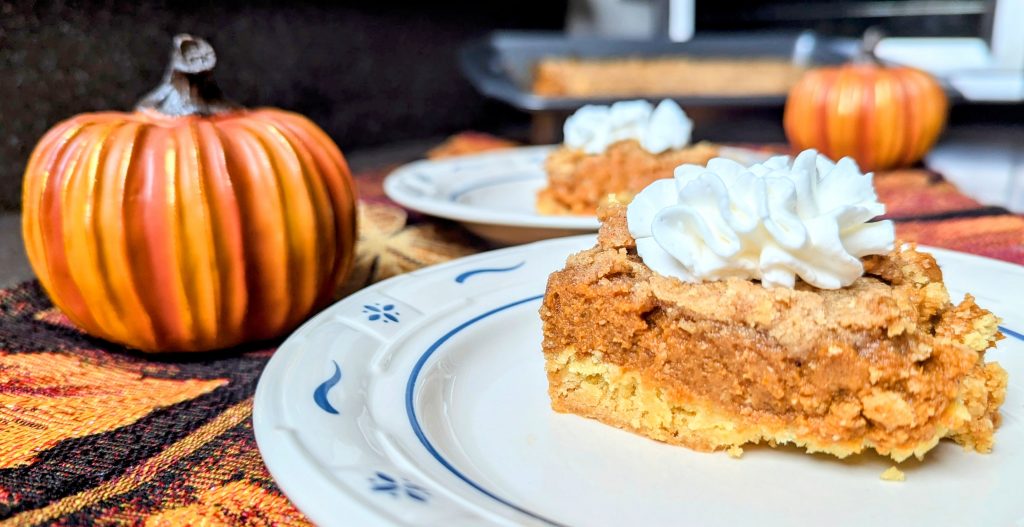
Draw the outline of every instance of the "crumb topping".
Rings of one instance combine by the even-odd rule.
[[[958,306],[951,304],[935,259],[910,245],[899,246],[888,255],[865,258],[866,274],[847,288],[821,291],[799,281],[795,289],[767,289],[754,281],[735,279],[693,284],[655,274],[640,261],[625,225],[622,205],[611,204],[598,211],[603,222],[596,247],[569,257],[566,268],[551,275],[541,312],[544,323],[544,351],[549,357],[568,349],[633,373],[680,404],[699,402],[765,427],[785,427],[787,436],[826,452],[829,444],[846,453],[868,447],[899,460],[926,452],[944,435],[979,451],[991,450],[992,431],[999,423],[998,408],[1005,396],[1005,370],[983,360],[983,352],[1000,338],[995,317],[967,298]]]

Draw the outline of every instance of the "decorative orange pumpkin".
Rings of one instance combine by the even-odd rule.
[[[798,150],[814,148],[834,159],[852,156],[864,171],[909,166],[920,160],[935,143],[945,123],[948,107],[947,97],[938,82],[927,73],[910,67],[888,67],[878,63],[873,51],[881,37],[879,33],[871,32],[866,34],[861,58],[846,65],[809,70],[791,89],[785,106],[784,119],[785,132],[792,146]]]
[[[23,193],[23,233],[31,265],[53,301],[73,322],[92,335],[147,351],[194,351],[215,349],[275,337],[301,323],[315,309],[329,301],[349,270],[354,259],[355,223],[355,190],[347,164],[338,148],[324,132],[304,116],[272,108],[246,110],[224,100],[211,75],[216,59],[210,44],[187,34],[175,36],[171,63],[161,86],[143,98],[133,113],[110,112],[81,114],[57,125],[42,138],[32,154],[25,173]]]

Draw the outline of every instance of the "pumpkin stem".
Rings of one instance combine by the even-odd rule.
[[[859,61],[863,63],[880,65],[881,63],[876,54],[876,49],[880,42],[886,37],[886,33],[882,29],[873,26],[865,30],[860,43]]]
[[[216,55],[212,46],[204,39],[186,34],[174,36],[169,65],[159,86],[144,96],[136,105],[136,110],[154,110],[165,115],[177,117],[192,115],[207,116],[228,111],[239,109],[239,105],[226,99],[213,79],[212,73],[216,63]]]

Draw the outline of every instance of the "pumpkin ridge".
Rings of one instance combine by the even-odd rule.
[[[890,85],[884,72],[879,72],[873,85],[875,103],[873,112],[875,120],[875,125],[869,132],[876,134],[873,141],[866,137],[866,141],[873,144],[872,164],[864,164],[867,169],[873,166],[879,166],[884,164],[888,158],[890,149],[894,140],[892,136],[896,132],[893,121],[893,96]]]
[[[140,150],[141,156],[138,164],[134,165],[138,187],[131,189],[134,195],[127,213],[127,220],[131,228],[130,248],[139,256],[135,268],[148,309],[155,322],[157,342],[160,347],[177,348],[184,339],[187,318],[179,289],[172,275],[181,270],[176,267],[176,250],[173,228],[177,204],[173,192],[173,175],[167,172],[174,169],[174,152],[167,138],[170,132],[167,128],[147,125]]]
[[[934,105],[928,113],[931,117],[931,123],[932,125],[929,144],[937,141],[946,124],[949,107],[948,109],[949,102],[945,92],[941,86],[934,84],[928,84],[934,96],[928,99]],[[923,156],[931,145],[926,145],[921,155]]]
[[[239,127],[236,122],[226,121],[221,124],[227,144],[228,171],[237,175],[238,195],[244,198],[240,202],[241,216],[247,220],[243,228],[245,242],[249,307],[246,312],[245,328],[247,333],[258,339],[266,338],[281,325],[281,321],[286,315],[281,312],[288,305],[286,282],[284,278],[287,268],[285,261],[287,248],[282,230],[280,204],[274,180],[268,173],[271,166],[266,153],[244,127]]]
[[[103,250],[105,230],[102,221],[103,194],[107,185],[105,170],[110,154],[110,139],[120,126],[119,122],[108,122],[101,123],[102,129],[92,141],[90,156],[86,169],[86,176],[79,191],[85,195],[75,201],[84,205],[80,216],[76,213],[72,219],[80,221],[81,235],[68,237],[81,246],[81,257],[74,259],[74,267],[85,272],[83,292],[89,300],[89,310],[110,336],[110,340],[120,341],[127,332],[124,309],[111,284],[112,274]]]
[[[82,145],[80,137],[87,124],[78,124],[73,132],[59,148],[53,159],[49,160],[42,170],[47,176],[46,185],[40,187],[37,204],[40,227],[49,226],[62,229],[61,211],[59,205],[59,201],[69,172],[73,171],[77,163],[77,159],[81,154]],[[50,282],[57,280],[56,269],[52,268],[53,264],[67,265],[63,260],[63,246],[54,242],[55,236],[48,236],[49,229],[42,228],[40,242],[42,249],[42,255],[45,259],[42,266],[46,269],[46,273],[39,273],[39,277],[50,276]]]
[[[870,138],[874,135],[873,132],[877,127],[875,108],[875,93],[874,88],[877,76],[874,69],[864,68],[861,71],[863,85],[858,106],[859,110],[856,131],[857,136],[856,141],[857,160],[862,164],[869,167],[873,166],[875,161],[874,149]]]
[[[335,206],[331,202],[324,184],[320,179],[314,176],[314,171],[319,172],[317,162],[306,142],[288,127],[277,121],[272,113],[263,112],[260,117],[271,125],[285,138],[285,142],[298,160],[305,191],[311,207],[311,215],[314,231],[333,240],[337,239],[337,227],[334,220]],[[334,243],[330,244],[314,244],[313,263],[314,270],[312,274],[314,278],[311,285],[331,279],[336,253],[341,247]],[[314,288],[308,302],[308,307],[319,307],[324,295]]]
[[[909,137],[907,147],[903,149],[902,154],[899,158],[900,165],[906,165],[913,161],[913,151],[920,148],[921,140],[921,136],[920,127],[915,125],[918,120],[918,116],[915,111],[915,104],[908,103],[903,105],[903,111],[906,116],[904,133]],[[900,75],[896,77],[902,87],[907,101],[914,100],[918,90],[910,78],[913,74],[911,73],[907,75]]]
[[[285,125],[281,123],[271,115],[267,116],[274,126],[287,140],[292,150],[299,159],[302,169],[303,186],[312,207],[311,216],[317,234],[333,241],[329,244],[314,244],[312,254],[315,268],[316,284],[333,283],[336,264],[339,254],[344,253],[345,241],[339,239],[338,232],[340,228],[336,218],[339,206],[331,200],[329,191],[321,178],[314,176],[326,171],[319,164],[316,157],[311,151],[311,145]],[[312,290],[308,300],[311,309],[316,309],[322,306],[333,297],[334,287],[320,287]]]
[[[244,162],[238,159],[245,156],[237,151],[241,148],[235,145],[234,134],[230,133],[229,120],[212,124],[222,144],[225,163],[225,173],[232,183],[236,199],[235,207],[237,211],[239,239],[241,254],[240,266],[243,274],[243,288],[246,293],[244,306],[241,310],[239,319],[243,333],[252,334],[254,324],[262,324],[262,314],[256,306],[262,303],[262,290],[255,275],[257,269],[255,260],[258,256],[255,252],[252,231],[255,227],[255,222],[262,219],[252,217],[252,211],[249,203],[252,193],[252,182],[247,171],[239,167],[244,166]]]
[[[282,293],[277,300],[281,308],[275,313],[273,326],[276,332],[288,327],[295,311],[301,309],[300,303],[299,284],[300,280],[297,255],[302,253],[294,221],[296,212],[292,206],[290,191],[292,184],[286,178],[292,171],[280,158],[276,145],[264,135],[266,131],[264,127],[258,126],[249,119],[235,124],[248,132],[249,138],[268,164],[267,179],[270,185],[276,212],[277,229],[281,236],[282,246],[279,263],[283,268],[280,277],[282,284]]]
[[[919,101],[920,92],[919,87],[913,78],[913,73],[901,75],[901,82],[905,85],[905,90],[908,95],[908,110],[911,116],[911,122],[917,125],[911,126],[907,131],[910,138],[910,147],[903,152],[900,158],[900,165],[909,165],[914,159],[913,155],[915,151],[919,150],[923,139],[922,129],[919,123],[923,123],[924,120],[920,114]]]
[[[795,112],[797,116],[794,125],[797,129],[801,131],[803,136],[801,145],[808,145],[813,144],[813,137],[809,136],[820,133],[817,127],[809,126],[805,128],[799,124],[803,122],[811,122],[822,121],[814,117],[824,109],[819,101],[820,96],[817,87],[813,85],[808,85],[804,90],[810,104],[803,104],[793,105],[800,110]],[[806,146],[801,146],[800,149],[806,148]]]
[[[298,146],[303,147],[303,154],[308,157],[308,165],[303,163],[304,167],[314,167],[320,175],[318,190],[328,207],[318,214],[324,222],[325,228],[334,241],[332,249],[326,251],[330,259],[323,261],[321,269],[323,280],[334,282],[338,259],[338,254],[347,252],[340,249],[347,246],[344,240],[339,236],[341,221],[338,220],[338,203],[333,187],[335,174],[331,170],[336,168],[330,164],[330,157],[317,150],[319,145],[309,139],[305,131],[294,123],[295,116],[289,112],[274,110],[261,110],[262,119],[269,121],[284,135],[292,138],[293,147],[298,154]],[[317,292],[312,299],[312,305],[318,307],[326,303],[325,299],[331,299],[336,286],[331,285]]]
[[[153,348],[157,348],[168,344],[167,334],[160,330],[162,322],[159,313],[160,298],[157,292],[157,285],[153,283],[152,273],[147,272],[149,257],[145,214],[146,186],[145,176],[154,127],[144,122],[140,122],[128,161],[123,181],[121,216],[124,235],[123,248],[126,264],[126,270],[137,298],[146,316],[151,332],[147,335]],[[141,347],[148,343],[135,341],[134,345]]]
[[[846,69],[846,78],[840,81],[841,86],[839,90],[843,112],[841,129],[842,145],[841,152],[849,152],[849,155],[856,155],[858,144],[859,116],[862,110],[859,104],[862,97],[860,93],[861,87],[861,73],[857,67]]]
[[[57,265],[54,274],[57,281],[66,285],[73,304],[69,310],[73,312],[77,318],[95,326],[98,322],[93,322],[94,316],[88,311],[87,292],[75,278],[76,269],[73,250],[69,245],[77,242],[75,229],[79,222],[75,220],[75,210],[68,208],[66,204],[72,202],[72,198],[77,195],[76,189],[78,182],[91,154],[92,136],[95,132],[95,125],[91,122],[76,138],[71,162],[66,170],[61,172],[65,175],[56,191],[54,211],[59,211],[59,215],[52,219],[60,222],[61,237],[51,247],[59,257],[52,262]]]
[[[111,179],[104,201],[115,205],[106,207],[107,211],[103,224],[108,229],[116,229],[111,235],[115,238],[105,240],[103,246],[117,271],[117,276],[112,275],[115,279],[110,281],[115,293],[124,304],[123,311],[130,334],[121,335],[122,343],[134,336],[144,342],[143,346],[151,347],[155,345],[153,322],[138,292],[140,287],[132,271],[132,262],[129,241],[129,231],[126,222],[131,220],[124,217],[127,195],[127,179],[130,173],[138,151],[135,147],[146,126],[136,121],[125,121],[120,130],[130,130],[122,134],[131,137],[114,142],[121,145],[116,165],[105,176]]]
[[[910,76],[917,86],[919,95],[918,99],[922,104],[918,109],[924,123],[918,130],[918,139],[916,147],[911,154],[911,161],[919,159],[925,155],[929,147],[937,138],[939,132],[944,124],[946,98],[944,92],[936,85],[930,83],[926,73],[912,68]]]
[[[167,222],[165,235],[170,249],[169,259],[164,267],[166,274],[165,279],[169,280],[176,300],[177,309],[170,314],[173,320],[177,314],[178,333],[175,347],[188,347],[195,344],[198,337],[195,333],[197,312],[193,311],[187,282],[191,282],[192,274],[187,260],[191,250],[185,231],[186,218],[181,188],[182,170],[184,165],[181,154],[183,149],[176,132],[181,127],[167,128],[164,136],[165,146],[164,151],[166,198],[160,205],[166,205]]]
[[[339,198],[334,187],[340,182],[343,190],[350,177],[347,171],[342,170],[327,150],[328,146],[311,137],[306,127],[316,127],[300,116],[286,112],[273,111],[264,114],[264,118],[270,120],[281,133],[290,138],[290,142],[303,164],[305,177],[310,178],[312,170],[321,175],[314,184],[306,184],[315,207],[316,220],[322,233],[334,241],[319,250],[317,256],[320,280],[332,285],[319,289],[309,300],[314,308],[323,306],[334,298],[339,282],[339,273],[347,275],[347,271],[344,267],[345,257],[352,257],[353,253],[343,248],[355,246],[355,236],[346,236],[345,226],[354,226],[354,208],[355,198],[348,195]]]
[[[334,210],[335,224],[349,228],[336,228],[338,247],[354,247],[357,237],[356,192],[348,166],[340,152],[324,131],[303,116],[286,112],[279,112],[283,122],[300,136],[305,138],[304,143],[309,146],[321,169],[321,174],[331,198],[332,203],[349,205],[343,209],[336,205]],[[340,288],[346,276],[350,273],[355,261],[355,250],[341,251],[341,258],[336,259],[331,274],[334,278],[333,292]],[[331,295],[325,290],[326,301]]]
[[[63,311],[75,323],[87,328],[98,328],[98,323],[88,308],[84,292],[74,279],[73,272],[74,267],[67,249],[69,212],[66,205],[68,197],[88,155],[91,137],[94,130],[94,123],[88,121],[71,140],[69,146],[70,156],[60,158],[60,169],[54,171],[59,176],[51,180],[53,184],[45,190],[44,212],[51,227],[54,231],[52,236],[45,238],[51,277],[50,288],[61,291],[59,297],[63,302]]]
[[[247,282],[249,270],[245,264],[245,236],[241,208],[226,156],[227,145],[217,124],[213,122],[205,122],[200,129],[205,137],[203,153],[213,158],[204,165],[210,169],[208,181],[217,185],[209,195],[216,195],[217,199],[212,201],[211,216],[215,221],[214,230],[217,243],[217,266],[222,269],[233,269],[232,273],[223,273],[222,287],[225,289],[219,311],[221,323],[229,326],[231,335],[243,333],[249,300]]]
[[[43,264],[47,261],[45,245],[43,241],[43,219],[41,208],[55,163],[66,150],[71,139],[81,131],[82,127],[74,118],[61,123],[44,135],[30,156],[26,169],[26,173],[40,174],[38,178],[27,178],[23,184],[22,195],[22,234],[26,244],[27,256],[37,275],[42,283],[49,283],[50,279],[48,266]]]
[[[310,263],[315,267],[315,255],[308,242],[316,222],[310,222],[313,212],[308,194],[301,189],[296,179],[301,180],[302,162],[291,149],[283,135],[269,122],[252,119],[241,124],[261,146],[273,168],[271,172],[275,178],[277,197],[281,207],[281,218],[284,228],[286,255],[285,287],[289,293],[286,315],[280,322],[281,327],[292,327],[299,322],[295,314],[308,311],[312,307],[316,294],[313,279],[316,275],[309,272]]]
[[[907,103],[906,94],[901,83],[897,77],[887,71],[886,76],[889,81],[892,92],[893,102],[893,118],[894,116],[892,141],[886,160],[886,164],[893,164],[898,163],[901,151],[908,147],[905,131],[907,124],[907,112],[905,107]]]
[[[176,169],[176,190],[179,200],[176,217],[182,242],[179,258],[179,264],[184,279],[182,283],[188,308],[193,315],[189,332],[192,341],[185,345],[192,347],[201,346],[206,342],[211,341],[216,333],[217,320],[215,310],[216,285],[209,253],[210,240],[208,211],[205,192],[202,187],[202,168],[193,128],[194,120],[190,120],[173,129],[178,163]]]

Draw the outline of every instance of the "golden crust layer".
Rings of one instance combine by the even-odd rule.
[[[977,451],[990,451],[1006,384],[1006,373],[996,363],[984,363],[984,352],[1000,338],[995,317],[968,297],[958,306],[951,304],[935,259],[910,247],[865,260],[866,275],[844,290],[819,290],[800,282],[795,289],[765,289],[755,282],[736,279],[690,285],[652,272],[635,254],[634,242],[625,229],[624,206],[606,209],[598,246],[570,257],[565,269],[551,275],[541,312],[544,325],[544,347],[553,409],[588,416],[656,439],[701,450],[729,449],[749,442],[792,443],[814,452],[825,452],[842,457],[871,448],[898,461],[913,455],[921,457],[945,436]]]
[[[638,192],[655,180],[672,177],[675,168],[682,164],[690,163],[703,165],[718,154],[718,148],[708,143],[701,143],[679,150],[670,150],[657,155],[647,152],[635,139],[614,143],[602,154],[587,154],[580,150],[563,147],[551,153],[545,164],[549,185],[538,194],[537,208],[540,213],[551,215],[571,214],[576,215],[593,215],[600,204],[609,200],[612,195],[616,201],[627,202]]]

